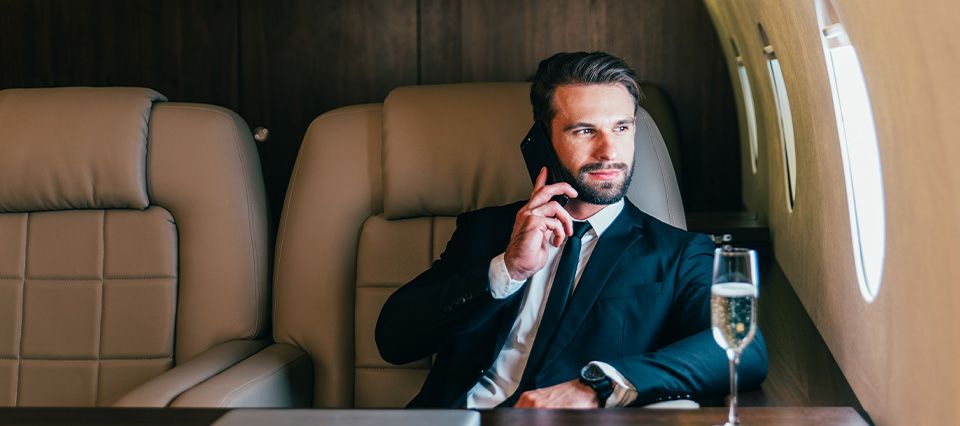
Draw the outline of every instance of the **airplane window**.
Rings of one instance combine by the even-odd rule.
[[[795,204],[796,184],[796,154],[792,118],[787,90],[777,55],[766,34],[762,25],[758,23],[758,29],[763,47],[764,53],[767,58],[769,72],[774,91],[775,103],[778,116],[782,148],[784,153],[784,160],[789,210],[793,209]]]
[[[735,41],[731,38],[731,43],[737,63],[738,71],[748,130],[752,172],[756,175],[758,164],[758,142],[756,116],[751,86],[747,71],[738,47]]]
[[[854,253],[861,292],[867,301],[874,301],[880,286],[885,248],[885,220],[881,166],[876,132],[868,93],[856,51],[849,39],[830,0],[816,0],[816,7],[831,88],[840,144],[841,158],[843,163]]]

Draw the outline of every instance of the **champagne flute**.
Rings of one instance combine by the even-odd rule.
[[[713,283],[711,289],[711,311],[713,336],[718,345],[725,350],[730,364],[730,396],[728,420],[723,426],[735,426],[740,424],[736,414],[737,396],[737,375],[736,368],[739,363],[741,351],[753,340],[756,329],[756,300],[758,296],[758,277],[756,251],[726,246],[715,250],[713,274]]]

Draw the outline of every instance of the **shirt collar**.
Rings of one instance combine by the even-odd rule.
[[[602,235],[604,231],[608,228],[621,212],[624,207],[624,201],[622,198],[615,203],[606,206],[592,216],[585,220],[590,224],[592,229],[596,234],[598,238]]]

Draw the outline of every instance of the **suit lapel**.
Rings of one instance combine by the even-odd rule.
[[[612,274],[624,253],[637,241],[642,238],[642,219],[632,204],[627,201],[622,212],[600,238],[569,301],[558,326],[550,350],[541,364],[540,373],[560,354],[574,336]]]

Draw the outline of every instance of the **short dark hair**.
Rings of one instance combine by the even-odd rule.
[[[552,103],[555,91],[558,86],[568,84],[621,84],[633,98],[636,109],[643,95],[636,79],[635,72],[621,59],[605,52],[581,52],[561,52],[541,61],[532,80],[530,96],[534,120],[542,121],[549,129],[549,125],[556,114]]]

